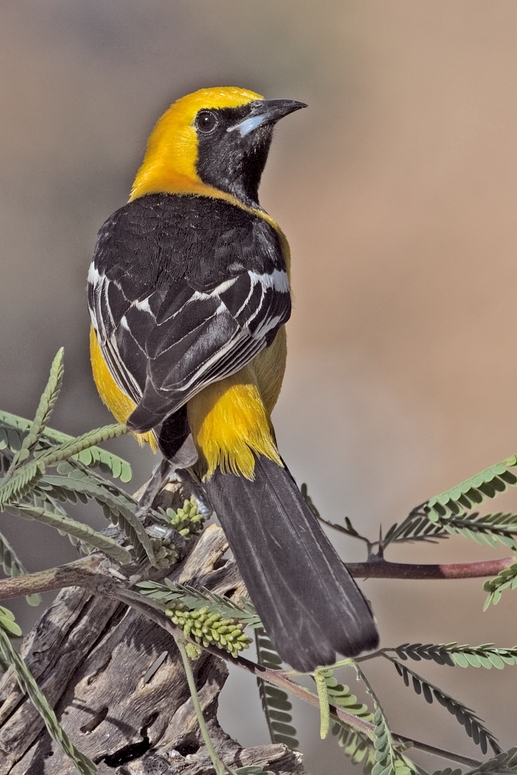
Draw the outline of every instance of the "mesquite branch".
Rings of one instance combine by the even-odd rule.
[[[103,559],[96,555],[91,556],[51,569],[11,578],[0,580],[0,600],[6,600],[31,594],[57,590],[73,586],[77,586],[94,591],[105,590],[115,584],[115,579],[109,575],[109,571],[100,573],[101,569],[105,563]],[[346,566],[353,577],[365,579],[372,578],[418,580],[459,579],[493,577],[516,562],[512,556],[498,559],[463,563],[435,564],[392,563],[381,558],[370,559],[362,563],[347,563]]]

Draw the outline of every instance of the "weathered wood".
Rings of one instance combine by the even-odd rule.
[[[72,588],[62,591],[25,640],[22,651],[29,667],[74,743],[97,763],[100,775],[201,775],[214,771],[200,735],[178,651],[171,635],[148,619],[107,596],[93,594],[86,590]],[[18,688],[14,678],[8,673],[0,684],[0,775],[75,775],[75,769],[49,737],[39,716]],[[222,660],[203,652],[192,664],[200,699],[216,749],[225,762],[234,767],[256,764],[283,775],[300,775],[305,771],[300,757],[279,744],[244,749],[221,729],[217,720],[218,698],[227,676],[227,668]],[[216,568],[228,546],[221,529],[213,525],[206,529],[189,554],[170,577],[183,583],[200,582],[221,594],[233,591],[241,582],[232,563]]]

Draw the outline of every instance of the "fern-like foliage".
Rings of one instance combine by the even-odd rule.
[[[104,551],[124,563],[131,559],[127,549],[120,547],[116,542],[69,518],[58,505],[57,501],[95,500],[101,504],[106,516],[123,530],[132,543],[137,557],[159,567],[168,566],[177,555],[174,547],[169,546],[170,537],[162,541],[150,538],[136,513],[137,504],[132,498],[87,467],[93,464],[105,465],[116,476],[129,479],[132,471],[121,459],[99,450],[97,444],[128,432],[125,425],[114,424],[87,433],[75,438],[51,431],[46,427],[58,394],[62,379],[62,350],[54,360],[47,386],[40,401],[33,424],[6,413],[0,414],[0,449],[3,453],[5,477],[0,481],[0,509],[41,521],[72,537]],[[59,476],[48,476],[48,468],[58,468]]]
[[[515,589],[517,586],[517,562],[502,570],[495,578],[485,581],[483,587],[489,594],[484,605],[484,611],[492,604],[496,605],[499,601],[503,592],[508,589]]]
[[[517,465],[517,455],[513,455],[497,464],[488,468],[472,477],[430,499],[424,507],[432,521],[436,521],[441,517],[447,518],[453,515],[458,515],[466,512],[487,499],[493,498],[500,493],[505,491],[508,486],[513,486],[517,484],[517,476],[513,470]]]
[[[401,761],[395,748],[389,727],[385,716],[379,704],[375,703],[375,711],[373,720],[375,731],[375,741],[374,746],[375,754],[375,763],[372,770],[372,775],[409,775],[410,770],[405,763]]]
[[[44,470],[38,466],[37,460],[21,466],[8,478],[9,472],[0,485],[0,510],[4,509],[6,505],[15,503],[26,496],[34,487],[38,480],[42,477]]]
[[[417,541],[435,543],[439,540],[448,537],[448,533],[445,529],[441,521],[431,521],[427,513],[417,508],[412,511],[405,520],[400,523],[396,523],[391,526],[379,543],[382,553],[388,545],[392,543],[417,542]]]
[[[5,635],[10,638],[12,637],[16,638],[21,637],[22,633],[21,629],[15,621],[15,617],[10,610],[0,605],[0,630],[4,631]],[[3,674],[9,669],[10,663],[0,647],[0,670]]]
[[[501,543],[517,551],[517,544],[515,536],[517,535],[517,515],[512,513],[504,513],[500,512],[486,515],[480,515],[476,512],[463,516],[456,516],[440,520],[444,530],[451,535],[460,535],[474,540],[478,543],[494,547]]]
[[[13,613],[8,609],[0,605],[0,629],[4,631],[9,637],[21,637],[22,633],[21,629],[15,620]]]
[[[496,754],[500,753],[501,749],[496,738],[484,725],[482,721],[472,710],[395,659],[388,657],[395,667],[398,673],[403,679],[406,686],[411,686],[417,695],[422,695],[427,702],[432,704],[435,700],[449,711],[464,728],[467,735],[480,747],[482,752],[486,753],[489,745]]]
[[[217,614],[224,618],[239,620],[246,626],[254,628],[261,627],[261,622],[252,604],[247,600],[241,600],[239,604],[225,597],[204,588],[199,589],[191,586],[175,583],[165,578],[163,584],[149,581],[138,583],[137,588],[141,593],[152,600],[163,610],[173,606],[177,603],[181,603],[193,610],[205,608],[211,613]]]
[[[113,424],[90,432],[69,441],[46,450],[36,451],[34,458],[15,469],[9,471],[0,485],[0,508],[8,504],[12,504],[18,499],[24,497],[44,474],[47,468],[55,466],[81,452],[104,441],[121,435],[127,432],[126,426],[119,424]]]
[[[88,544],[92,547],[98,549],[122,564],[131,562],[131,553],[111,538],[96,531],[87,525],[60,514],[31,506],[21,502],[15,507],[7,507],[8,512],[27,519],[32,519],[57,529],[61,532],[72,536]]]
[[[466,772],[459,769],[453,769],[449,767],[441,770],[436,770],[432,775],[488,775],[491,773],[494,775],[515,775],[517,772],[517,746],[505,751]]]
[[[292,723],[291,709],[292,705],[286,692],[278,687],[269,684],[261,678],[257,678],[260,699],[268,728],[271,742],[285,744],[292,750],[296,750],[300,747],[296,736],[296,730]],[[278,670],[282,665],[282,660],[276,652],[263,628],[256,628],[255,633],[255,639],[257,651],[257,663],[269,669]]]
[[[56,716],[23,660],[13,647],[8,636],[22,634],[14,621],[14,617],[5,609],[0,607],[0,661],[12,668],[22,692],[26,693],[41,717],[51,737],[67,756],[81,775],[97,775],[98,771],[94,763],[85,755],[80,752],[73,744],[59,723]]]
[[[33,422],[23,440],[20,449],[14,456],[12,462],[12,471],[22,462],[28,458],[30,454],[36,446],[40,437],[49,421],[60,391],[64,374],[63,361],[63,355],[64,351],[61,347],[52,363],[49,379],[45,389],[40,399],[39,405]]]
[[[372,698],[375,706],[373,713],[351,693],[348,687],[339,683],[335,678],[333,668],[326,668],[317,672],[325,674],[329,698],[331,704],[373,724],[374,728],[372,735],[350,728],[340,720],[335,722],[332,731],[337,737],[338,743],[354,764],[362,764],[364,775],[408,775],[417,769],[413,762],[406,759],[404,755],[407,745],[393,740],[384,712],[369,682],[357,663],[354,661],[354,666],[361,681]]]
[[[42,451],[36,455],[36,459],[43,470],[48,467],[55,466],[62,462],[80,454],[80,453],[108,440],[118,437],[127,433],[129,429],[124,425],[119,423],[115,423],[95,429],[56,446],[48,450]]]
[[[492,772],[495,775],[511,775],[517,773],[517,747],[513,747],[507,751],[501,753],[464,774],[465,775],[487,775]]]
[[[337,739],[338,744],[355,765],[362,763],[364,773],[370,773],[376,762],[374,740],[365,733],[351,728],[339,719],[332,723],[331,732]],[[335,707],[343,710],[369,722],[373,722],[373,715],[365,704],[359,701],[346,685],[340,683],[335,677],[333,668],[320,668],[317,673],[325,681],[327,697],[326,702]]]
[[[339,728],[338,739],[338,743],[352,763],[357,765],[362,763],[363,773],[370,775],[370,774],[376,762],[375,753],[374,741],[365,734],[343,727],[336,727],[335,724],[333,729]]]
[[[425,644],[417,643],[413,644],[405,643],[394,649],[383,649],[384,652],[394,651],[400,659],[405,660],[411,659],[415,661],[427,660],[442,665],[491,669],[492,668],[502,669],[506,666],[512,666],[517,664],[517,647],[505,648],[497,648],[491,643],[478,646],[462,645],[453,642],[446,644]]]
[[[462,515],[437,517],[432,521],[428,512],[413,512],[401,523],[392,525],[380,543],[382,551],[391,543],[411,542],[422,541],[434,543],[447,538],[451,535],[460,535],[474,540],[478,543],[495,547],[499,542],[517,551],[517,515],[512,513],[504,513],[500,512],[486,515],[481,515],[477,512]]]
[[[136,501],[115,484],[105,480],[94,472],[85,470],[77,466],[71,466],[67,463],[61,463],[58,470],[62,475],[46,475],[39,480],[35,489],[35,494],[44,495],[54,500],[64,502],[81,500],[85,502],[93,499],[102,507],[104,516],[123,531],[132,543],[139,560],[148,558],[151,563],[155,564],[154,549],[150,538],[136,513],[138,505]]]
[[[11,464],[12,454],[20,450],[25,438],[32,428],[32,422],[11,413],[0,411],[0,461],[5,472]],[[130,463],[98,446],[93,446],[79,452],[71,458],[71,462],[77,461],[89,467],[97,467],[103,472],[125,483],[131,481],[132,473]],[[49,449],[72,441],[74,437],[53,429],[46,428],[40,434],[37,449]]]

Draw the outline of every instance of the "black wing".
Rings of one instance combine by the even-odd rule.
[[[131,203],[114,214],[101,229],[89,276],[89,302],[92,319],[104,357],[117,384],[138,405],[128,424],[140,433],[156,426],[206,386],[236,372],[272,342],[279,327],[288,320],[290,313],[290,294],[284,258],[277,233],[265,220],[223,200],[192,196],[148,195]]]

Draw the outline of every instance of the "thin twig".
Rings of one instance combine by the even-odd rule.
[[[174,638],[182,660],[185,673],[200,730],[202,737],[215,769],[217,775],[224,775],[226,772],[229,775],[235,775],[235,771],[230,768],[219,758],[209,734],[204,718],[203,712],[199,698],[195,681],[185,643],[185,639],[176,632]]]

